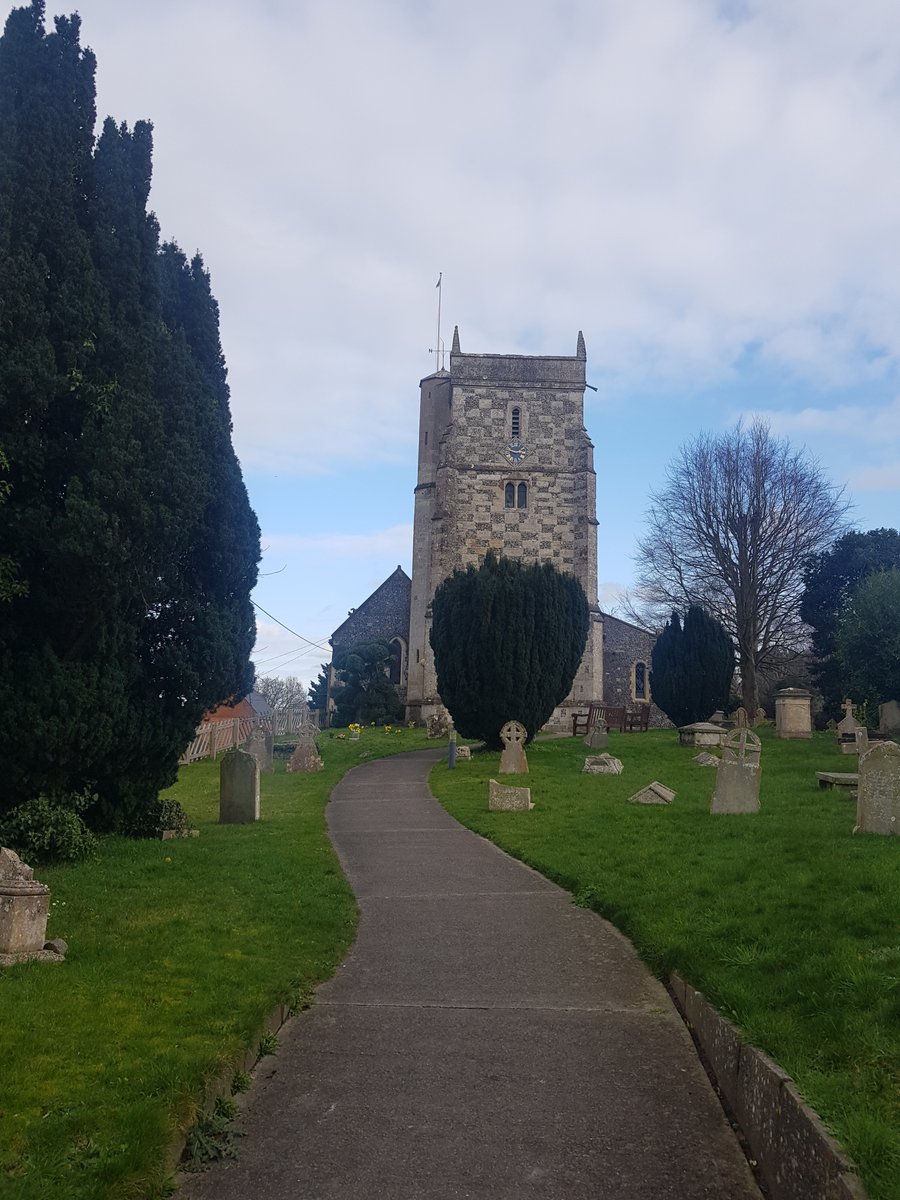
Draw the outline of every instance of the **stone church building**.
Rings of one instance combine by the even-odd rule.
[[[335,653],[361,641],[384,640],[395,648],[392,676],[406,704],[407,720],[423,721],[441,708],[430,638],[431,605],[436,587],[456,569],[479,563],[489,549],[508,557],[549,562],[579,579],[589,603],[590,623],[586,649],[571,691],[552,717],[550,726],[571,727],[571,713],[595,701],[635,710],[650,703],[649,670],[653,638],[633,625],[601,612],[598,603],[596,484],[592,445],[583,422],[586,361],[585,342],[579,331],[575,356],[534,356],[461,353],[458,328],[453,337],[449,370],[439,370],[421,380],[417,480],[415,491],[412,580],[399,567],[334,633],[330,641]],[[653,705],[651,724],[665,721]]]

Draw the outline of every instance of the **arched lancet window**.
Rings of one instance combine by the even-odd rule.
[[[511,482],[507,482],[505,489],[505,508],[515,508],[515,485]]]
[[[527,484],[523,482],[518,483],[517,498],[517,507],[522,508],[527,507]]]
[[[389,660],[389,676],[390,682],[396,686],[402,682],[404,645],[400,638],[396,637],[390,641],[391,657]]]
[[[511,437],[513,441],[518,441],[520,437],[520,411],[519,407],[513,407],[511,411]]]
[[[637,661],[634,666],[634,696],[635,700],[647,700],[647,671],[646,664],[642,661]]]

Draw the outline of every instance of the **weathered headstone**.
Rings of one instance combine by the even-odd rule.
[[[500,759],[499,772],[504,773],[523,774],[528,772],[527,758],[524,749],[527,736],[527,732],[525,728],[520,722],[513,720],[507,722],[500,730],[500,737],[503,747]]]
[[[733,715],[733,721],[734,727],[740,729],[748,727],[748,715],[746,709],[740,705],[735,711]]]
[[[896,700],[889,700],[879,705],[879,732],[894,735],[900,734],[900,703]]]
[[[466,745],[457,746],[456,755],[457,761],[471,761],[471,747]]]
[[[33,871],[12,849],[0,848],[0,954],[3,958],[4,965],[38,955],[43,951],[50,903],[49,887],[33,879]]]
[[[252,754],[233,748],[222,757],[220,768],[220,823],[249,823],[258,820],[260,815],[259,802],[259,766]]]
[[[860,758],[857,803],[857,820],[854,832],[864,832],[888,835],[900,835],[900,746],[890,740],[876,745]]]
[[[598,756],[588,757],[584,760],[583,773],[622,774],[624,767],[622,761],[607,753]]]
[[[776,692],[775,701],[776,738],[785,739],[808,739],[812,737],[811,694],[807,691],[799,688],[786,688]]]
[[[860,727],[855,732],[854,738],[856,753],[861,756],[869,751],[869,745],[868,730],[864,727]]]
[[[594,724],[589,730],[584,740],[585,746],[591,749],[606,749],[609,743],[608,732],[608,728],[606,724],[603,720],[598,718]]]
[[[682,745],[701,747],[716,747],[722,744],[726,736],[726,730],[721,726],[712,722],[697,722],[680,728],[679,733],[679,740]]]
[[[324,769],[324,763],[317,751],[316,742],[317,728],[310,724],[301,726],[297,734],[297,746],[287,765],[286,770],[290,772],[310,773]]]
[[[629,798],[630,803],[663,805],[669,804],[674,800],[676,793],[657,781],[654,781]]]
[[[273,771],[274,748],[274,739],[271,732],[260,727],[256,727],[245,745],[245,750],[256,758],[261,773],[269,773]]]
[[[754,726],[758,726],[764,723],[767,719],[765,711],[763,708],[758,708],[753,723]]]
[[[501,785],[495,780],[489,779],[489,811],[527,811],[533,809],[530,788],[522,787],[513,787]]]
[[[759,811],[759,799],[761,743],[759,737],[746,727],[733,730],[726,740],[717,772],[717,778],[710,809],[711,813],[743,813]]]

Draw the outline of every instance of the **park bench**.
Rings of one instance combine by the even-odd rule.
[[[574,713],[572,720],[572,736],[585,736],[594,725],[598,719],[603,721],[609,729],[616,729],[621,732],[625,731],[627,714],[625,708],[591,703],[587,713]]]
[[[624,730],[625,732],[640,731],[647,731],[649,727],[650,705],[645,703],[640,705],[639,710],[632,712],[626,712]]]

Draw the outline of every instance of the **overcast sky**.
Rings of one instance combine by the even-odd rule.
[[[857,528],[900,525],[900,10],[895,0],[556,0],[273,0],[257,5],[226,0],[81,0],[82,41],[98,54],[98,115],[156,126],[152,202],[166,236],[203,253],[220,307],[237,447],[266,548],[256,601],[296,633],[321,643],[399,563],[409,572],[419,379],[434,368],[437,273],[443,272],[443,338],[458,324],[463,351],[572,354],[582,328],[588,349],[587,426],[597,449],[600,593],[608,605],[633,576],[632,556],[650,490],[681,443],[702,430],[719,432],[743,414],[764,413],[778,433],[807,448],[852,495]],[[297,673],[308,682],[326,657],[260,614],[257,660],[262,673]]]

